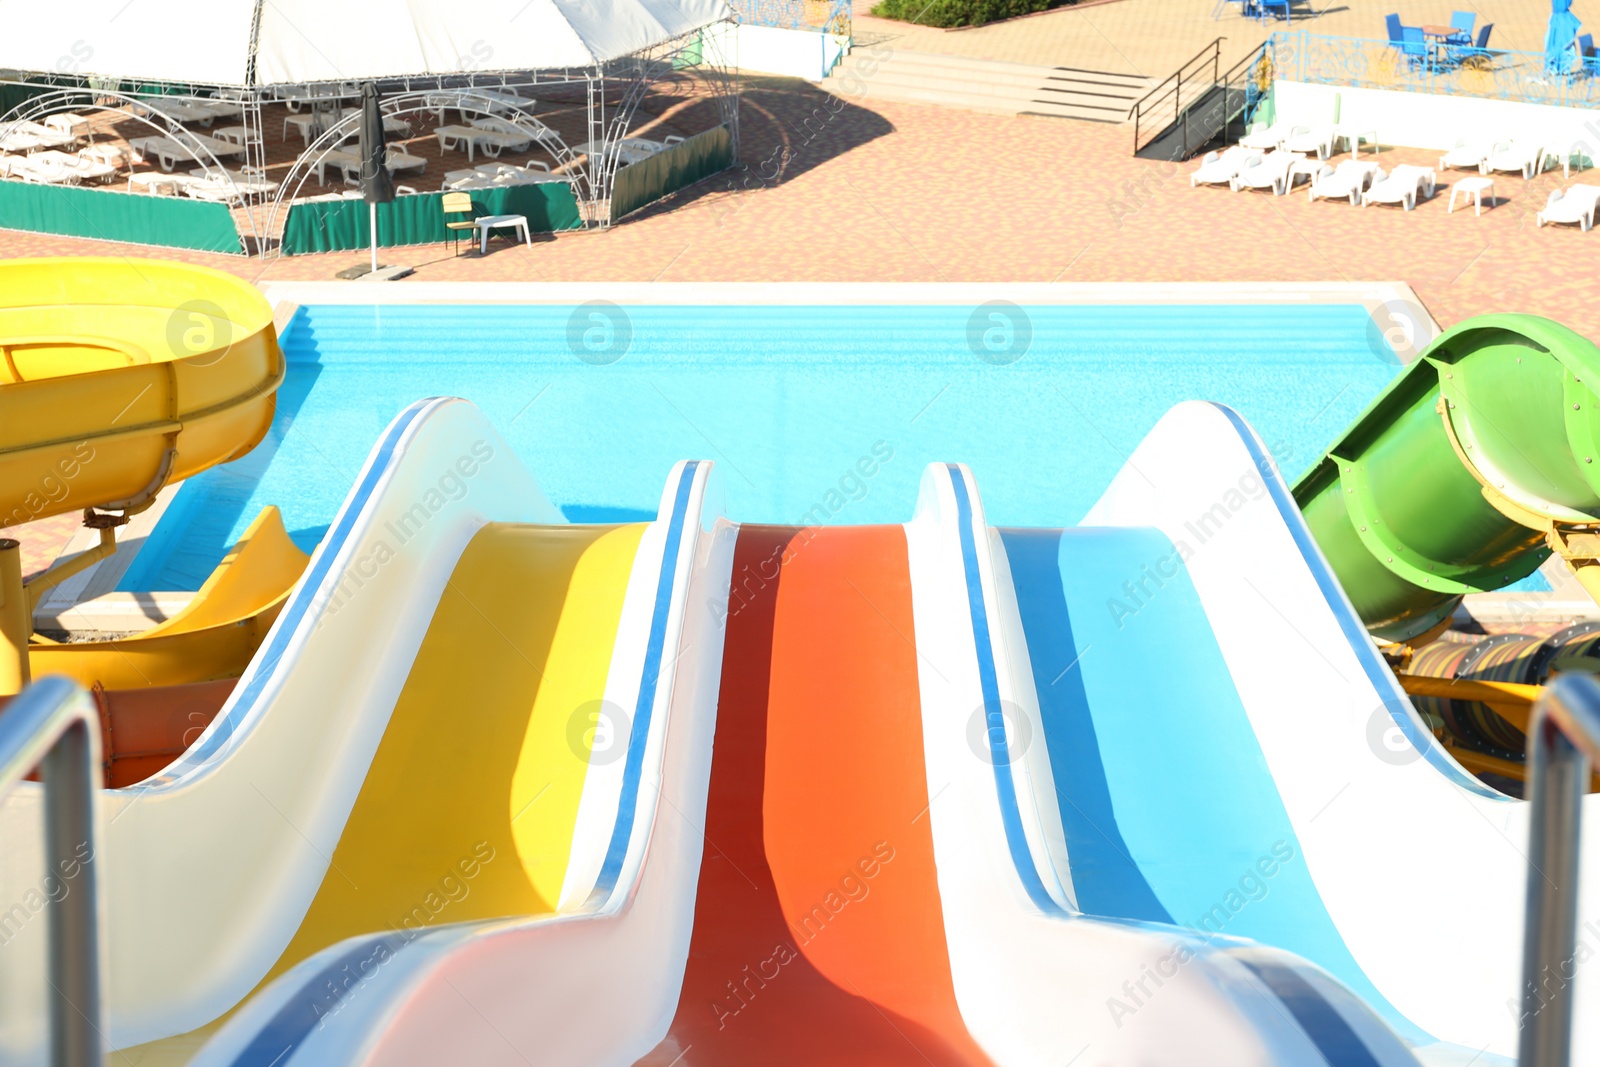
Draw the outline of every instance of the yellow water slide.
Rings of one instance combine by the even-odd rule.
[[[25,648],[32,608],[46,589],[115,551],[115,528],[152,503],[163,487],[248,453],[270,429],[285,367],[268,304],[256,288],[229,274],[179,263],[111,258],[0,260],[0,528],[80,510],[87,526],[100,530],[101,545],[22,587],[15,542],[0,542],[0,693],[13,692],[30,673]],[[269,571],[281,588],[264,597],[236,572],[232,581],[213,581],[188,614],[154,636],[168,641],[188,630],[207,630],[214,646],[217,627],[247,623],[279,601],[301,569],[280,546]],[[209,657],[197,641],[179,677],[148,678],[140,684],[161,684],[221,676],[244,666],[232,642],[225,664]],[[228,605],[202,606],[213,593],[229,593]]]
[[[462,554],[446,585],[317,892],[292,938],[262,977],[258,989],[297,963],[345,938],[368,934],[383,940],[385,953],[435,924],[548,914],[558,906],[593,750],[601,751],[587,713],[604,699],[629,581],[645,526],[547,526],[493,522],[479,531]],[[194,1031],[119,1051],[120,1061],[141,1067],[174,1067],[187,1062],[224,1020],[220,1018]],[[337,997],[318,1010],[338,1010]]]

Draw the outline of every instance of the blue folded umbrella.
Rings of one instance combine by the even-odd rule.
[[[1582,22],[1571,12],[1571,0],[1552,0],[1552,14],[1547,31],[1545,46],[1545,66],[1547,73],[1566,74],[1576,69],[1581,62],[1576,55],[1576,38]]]

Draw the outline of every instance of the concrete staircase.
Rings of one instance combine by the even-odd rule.
[[[979,111],[1009,114],[1029,114],[1112,123],[1123,123],[1132,104],[1148,91],[1153,80],[1144,76],[1060,67],[1034,66],[938,54],[859,47],[844,57],[821,86],[853,102],[868,104],[875,99],[934,104]]]

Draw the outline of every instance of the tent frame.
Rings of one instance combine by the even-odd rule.
[[[637,109],[654,85],[686,79],[704,86],[714,101],[720,123],[729,128],[737,159],[739,84],[733,68],[720,53],[720,40],[733,37],[712,33],[709,26],[593,67],[523,71],[507,70],[377,78],[386,116],[400,118],[460,109],[429,104],[430,96],[459,93],[468,98],[473,90],[511,91],[529,100],[526,107],[485,99],[482,113],[499,113],[545,133],[535,137],[569,176],[587,229],[609,229],[611,193]],[[145,124],[156,135],[204,133],[204,128],[170,113],[168,106],[225,100],[242,108],[238,124],[246,129],[243,170],[265,172],[266,152],[263,104],[291,100],[309,103],[315,115],[323,112],[323,102],[315,95],[332,83],[246,87],[143,81],[138,85],[157,92],[134,93],[107,81],[49,72],[20,72],[20,77],[0,78],[0,84],[45,89],[0,116],[0,137],[17,123],[64,111],[117,111]],[[265,259],[282,254],[279,241],[289,208],[332,150],[351,139],[359,129],[359,114],[331,119],[303,148],[273,194],[240,188],[230,171],[204,144],[182,140],[195,165],[230,186],[236,222],[248,250]],[[587,144],[600,146],[577,165],[578,152],[534,115],[539,92],[581,89],[585,100]],[[342,97],[359,93],[359,82],[333,86],[329,98],[336,109]],[[257,23],[253,25],[249,78],[253,79]]]

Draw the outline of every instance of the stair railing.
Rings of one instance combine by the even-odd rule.
[[[1141,132],[1158,123],[1158,133],[1181,121],[1185,104],[1192,101],[1196,95],[1192,90],[1198,80],[1206,89],[1216,84],[1220,74],[1220,46],[1225,37],[1218,37],[1185,63],[1173,74],[1157,85],[1131,107],[1128,118],[1134,123],[1134,149],[1135,155],[1146,143],[1141,138]],[[1187,84],[1191,91],[1186,101],[1184,91]],[[1210,78],[1204,75],[1209,66]]]

